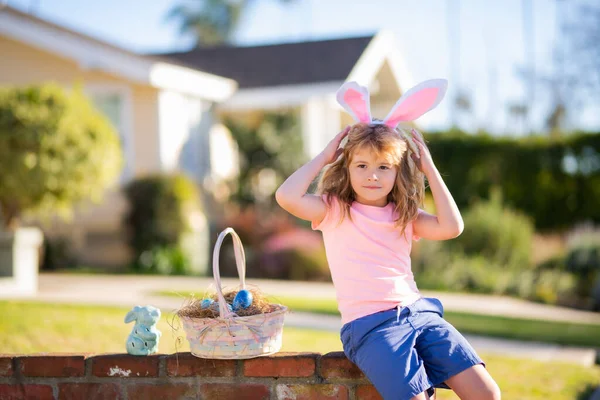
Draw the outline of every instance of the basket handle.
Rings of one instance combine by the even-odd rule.
[[[218,296],[220,316],[223,318],[229,317],[232,313],[227,308],[225,299],[222,291],[219,267],[219,254],[221,245],[227,234],[231,234],[233,240],[235,259],[239,277],[240,279],[240,288],[245,290],[245,281],[246,263],[244,250],[241,241],[239,237],[232,227],[228,227],[219,234],[213,252],[213,274],[216,285],[217,294]]]

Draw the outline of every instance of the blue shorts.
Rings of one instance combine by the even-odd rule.
[[[421,298],[411,305],[399,307],[362,317],[345,324],[341,330],[341,338],[345,355],[361,369],[385,400],[397,399],[407,400],[433,387],[449,388],[444,382],[451,377],[477,364],[484,364],[470,344],[453,326],[443,319],[443,307],[440,301],[434,298]]]

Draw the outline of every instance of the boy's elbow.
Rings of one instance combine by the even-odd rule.
[[[461,220],[459,223],[455,225],[451,231],[450,230],[449,234],[451,238],[455,238],[459,236],[463,232],[464,228],[464,224]]]
[[[275,199],[277,203],[281,206],[282,199],[282,195],[280,189],[280,188],[276,190],[275,195]]]
[[[284,192],[281,190],[281,186],[275,193],[275,198],[277,203],[283,208],[285,208],[284,204],[285,206],[286,201]]]

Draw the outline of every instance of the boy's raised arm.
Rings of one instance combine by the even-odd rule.
[[[323,151],[288,177],[284,183],[280,186],[276,192],[276,200],[282,208],[299,218],[314,222],[319,222],[324,218],[326,211],[325,203],[322,201],[321,197],[307,193],[310,184],[323,168],[330,163],[336,160],[342,150],[339,146],[341,142],[348,132],[351,127],[347,127],[333,138]]]

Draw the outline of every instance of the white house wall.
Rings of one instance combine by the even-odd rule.
[[[167,172],[180,170],[180,166],[195,178],[199,177],[198,172],[192,173],[199,168],[199,155],[197,151],[199,146],[196,127],[200,124],[203,112],[203,104],[201,100],[192,98],[177,92],[167,91],[161,91],[158,98],[159,118],[159,153],[161,170]]]
[[[307,101],[302,108],[301,116],[304,147],[309,157],[313,157],[320,153],[329,141],[339,132],[341,125],[340,108],[334,105],[330,95],[321,97],[314,97]]]
[[[184,171],[198,183],[204,186],[210,186],[223,180],[229,179],[238,174],[237,158],[237,147],[228,129],[217,121],[214,115],[214,105],[209,101],[200,99],[174,92],[162,91],[159,95],[159,110],[160,150],[161,170],[166,172],[175,171]]]

